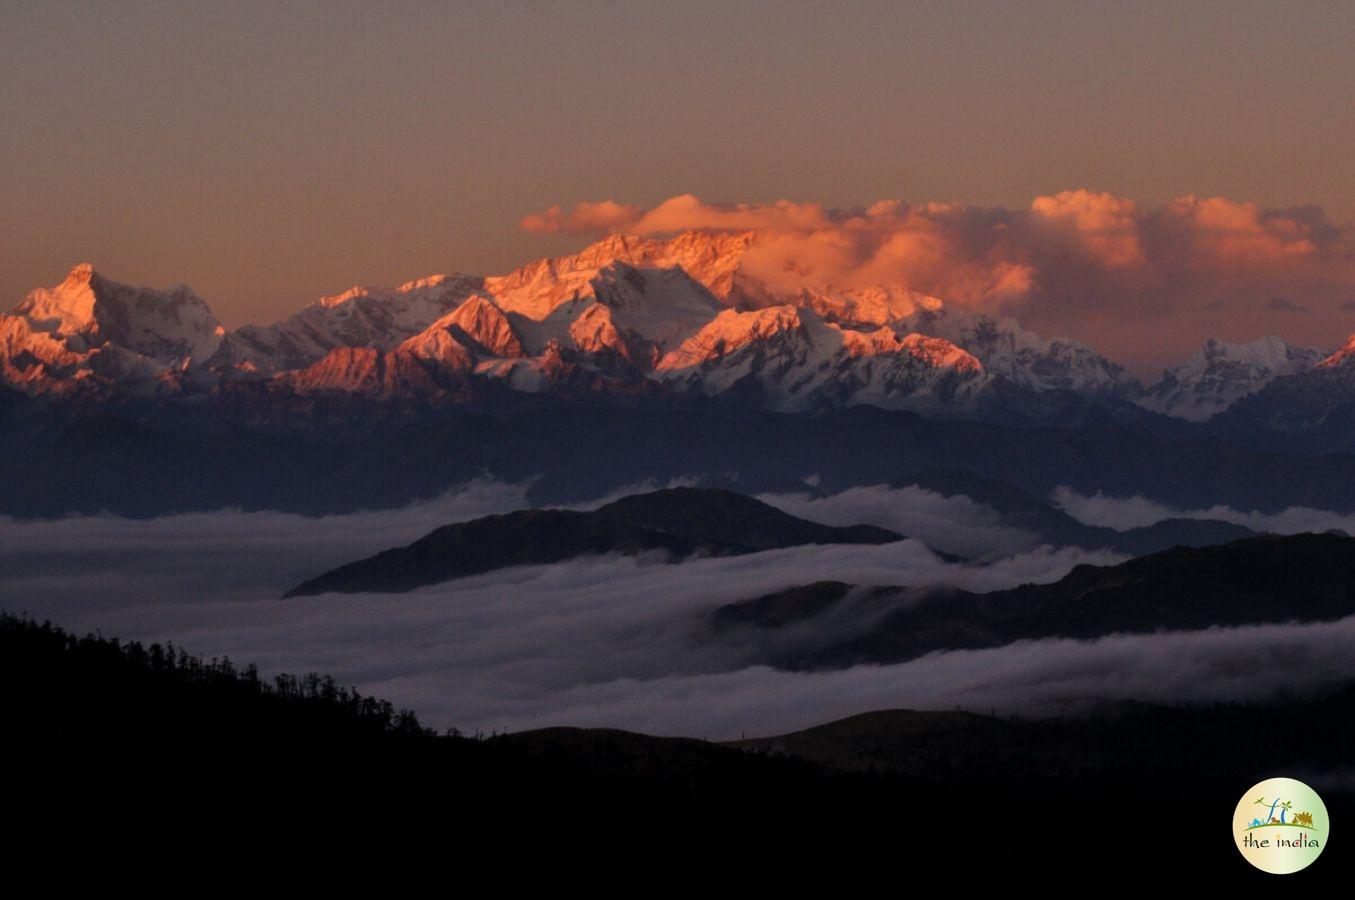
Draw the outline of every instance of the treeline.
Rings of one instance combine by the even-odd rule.
[[[413,710],[395,707],[390,701],[363,695],[355,688],[340,685],[332,676],[310,673],[304,675],[280,674],[270,681],[261,677],[254,663],[239,667],[228,657],[205,660],[169,643],[144,645],[138,642],[125,642],[99,634],[73,635],[47,621],[39,623],[29,617],[0,612],[0,666],[15,677],[33,684],[34,673],[48,672],[48,678],[33,685],[38,688],[70,679],[51,677],[53,669],[68,671],[78,680],[84,672],[98,670],[100,677],[86,685],[95,690],[117,681],[159,680],[161,688],[204,690],[215,695],[265,698],[284,706],[345,718],[360,728],[378,732],[433,736],[435,732],[422,726]]]
[[[1146,825],[1190,846],[1183,859],[1194,873],[1228,885],[1257,874],[1241,861],[1225,826],[1241,792],[1261,778],[1282,773],[1313,780],[1337,822],[1355,818],[1355,795],[1322,774],[1346,770],[1355,744],[1355,693],[1348,689],[1271,706],[1125,710],[1109,716],[1028,722],[966,716],[954,727],[833,727],[787,752],[751,752],[703,742],[605,730],[551,729],[478,740],[435,734],[411,713],[316,674],[263,679],[253,666],[193,656],[179,647],[128,643],[96,635],[76,637],[51,624],[0,614],[0,784],[9,818],[38,840],[62,850],[116,845],[120,868],[139,858],[145,871],[187,870],[194,878],[265,859],[346,874],[369,866],[364,850],[381,845],[391,859],[442,859],[452,849],[466,866],[508,849],[529,864],[543,849],[572,847],[590,867],[627,842],[663,851],[665,866],[719,846],[751,863],[787,866],[797,843],[834,860],[876,857],[896,865],[966,872],[980,858],[989,872],[1046,879],[1049,848],[1062,853],[1059,874],[1089,887],[1141,860]],[[1330,852],[1314,868],[1320,876],[1355,877],[1355,855]],[[1049,818],[1012,818],[1037,803]],[[1156,866],[1143,873],[1159,885],[1169,872]]]

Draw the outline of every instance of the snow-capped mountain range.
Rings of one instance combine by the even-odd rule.
[[[1271,335],[1246,344],[1229,343],[1213,339],[1209,340],[1184,363],[1164,372],[1162,379],[1150,388],[1138,402],[1146,408],[1174,416],[1196,421],[1207,420],[1244,397],[1255,393],[1277,378],[1299,374],[1321,363],[1326,355],[1317,349],[1292,346]]]
[[[1151,410],[1188,419],[1204,420],[1272,383],[1317,367],[1342,368],[1355,344],[1328,356],[1269,337],[1244,346],[1213,341],[1146,391],[1120,367],[1079,342],[1038,337],[1012,320],[948,308],[939,300],[896,287],[854,288],[815,283],[791,276],[761,277],[746,263],[757,234],[692,231],[665,240],[614,235],[570,256],[541,260],[503,276],[438,275],[393,288],[356,288],[318,301],[276,324],[225,330],[202,299],[182,285],[163,290],[128,287],[78,265],[59,286],[32,291],[9,315],[0,316],[0,382],[30,395],[172,397],[211,394],[242,382],[261,383],[271,391],[304,396],[332,392],[370,397],[462,397],[489,383],[528,393],[573,390],[697,394],[791,412],[859,404],[956,416],[1014,396],[1059,393],[1134,401]]]

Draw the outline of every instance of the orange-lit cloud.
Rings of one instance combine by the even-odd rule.
[[[1312,222],[1284,212],[1263,213],[1252,203],[1240,203],[1221,198],[1204,198],[1188,195],[1173,200],[1162,209],[1160,219],[1170,228],[1173,235],[1188,243],[1191,263],[1201,266],[1240,265],[1251,267],[1280,262],[1298,262],[1319,253]]]
[[[1083,247],[1107,266],[1116,267],[1140,264],[1144,261],[1139,235],[1137,208],[1133,201],[1106,193],[1096,193],[1084,190],[1075,190],[1036,198],[1030,206],[1034,217],[1071,227]]]
[[[1345,307],[1355,296],[1355,236],[1330,222],[1317,206],[1273,211],[1226,198],[1185,195],[1153,209],[1110,193],[1072,190],[1035,198],[1027,208],[1005,209],[950,203],[913,204],[885,199],[861,208],[839,209],[801,202],[710,204],[690,195],[675,196],[647,210],[610,201],[580,204],[568,212],[553,208],[523,221],[533,231],[662,235],[690,230],[749,231],[757,236],[742,265],[773,285],[780,278],[832,286],[900,288],[934,296],[951,305],[1017,315],[1033,327],[1072,335],[1132,361],[1176,357],[1213,332],[1237,340],[1304,327],[1294,338],[1316,344],[1338,339],[1355,327]],[[1278,296],[1317,315],[1301,318],[1271,302]]]
[[[521,220],[520,225],[523,230],[545,234],[568,233],[606,233],[627,230],[643,212],[638,207],[605,200],[597,203],[581,202],[569,213],[565,213],[559,205],[553,206],[542,212],[530,214]]]

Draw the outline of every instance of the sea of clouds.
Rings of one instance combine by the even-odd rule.
[[[803,547],[738,557],[694,559],[675,565],[656,557],[601,557],[499,571],[399,595],[330,595],[282,601],[283,590],[339,563],[413,540],[440,524],[525,507],[526,486],[481,481],[410,508],[313,519],[281,513],[225,511],[137,521],[101,516],[35,522],[0,520],[0,606],[74,629],[145,641],[172,641],[198,655],[256,662],[265,674],[317,671],[416,710],[427,724],[474,733],[571,724],[720,739],[785,732],[871,709],[902,707],[1043,713],[1098,699],[1187,700],[1244,699],[1355,675],[1355,618],[1322,625],[1285,625],[1106,638],[1098,641],[1042,640],[989,650],[935,653],[903,664],[821,672],[786,672],[765,665],[769,655],[792,644],[863,626],[847,614],[783,632],[713,631],[706,618],[717,606],[814,581],[831,579],[866,585],[950,585],[978,592],[1058,579],[1078,563],[1110,564],[1120,556],[1032,545],[1030,536],[1002,525],[991,512],[962,498],[947,499],[916,489],[862,488],[829,497],[766,497],[790,512],[829,523],[870,522],[919,538],[880,546]],[[942,540],[986,559],[983,564],[946,564],[923,543]]]

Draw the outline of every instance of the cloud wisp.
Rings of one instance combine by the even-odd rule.
[[[1034,550],[1041,542],[1035,534],[1002,523],[997,513],[963,495],[948,497],[914,486],[897,489],[884,485],[855,487],[829,496],[812,496],[808,494],[763,494],[759,499],[793,515],[827,524],[842,526],[863,523],[883,527],[922,541],[931,547],[972,558],[996,557]]]
[[[1294,506],[1277,513],[1264,513],[1256,510],[1244,511],[1221,505],[1205,509],[1185,510],[1176,509],[1138,495],[1130,497],[1116,497],[1098,493],[1088,496],[1066,487],[1058,487],[1051,495],[1051,501],[1070,515],[1086,524],[1107,527],[1122,531],[1150,525],[1171,518],[1205,519],[1230,522],[1248,527],[1256,531],[1278,534],[1319,533],[1337,529],[1355,536],[1355,516],[1307,507]]]

